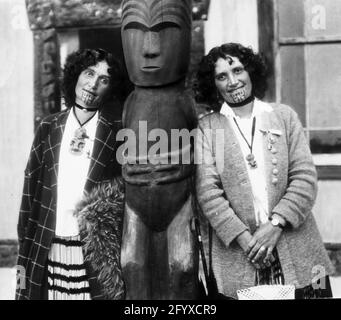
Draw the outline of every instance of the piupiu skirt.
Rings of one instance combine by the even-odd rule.
[[[81,242],[79,236],[75,236],[71,237],[57,237],[53,239],[48,258],[48,300],[90,300],[90,289],[87,274],[85,268]]]
[[[285,284],[284,278],[282,270],[277,251],[275,248],[272,253],[275,259],[273,263],[268,267],[264,269],[256,271],[256,285],[266,285]],[[295,290],[295,299],[311,299],[328,298],[332,298],[332,292],[330,283],[329,276],[319,278],[319,285],[312,286],[313,284],[307,286],[303,288],[299,288]]]

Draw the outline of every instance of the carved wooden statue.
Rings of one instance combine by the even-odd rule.
[[[171,129],[186,129],[191,130],[196,127],[196,120],[192,98],[185,92],[185,78],[189,63],[191,39],[191,0],[122,0],[122,37],[124,54],[130,79],[135,85],[135,89],[128,98],[125,104],[123,118],[124,127],[134,130],[137,138],[136,156],[128,156],[128,162],[123,168],[123,173],[126,183],[126,200],[121,261],[127,292],[127,299],[194,299],[196,294],[197,264],[198,264],[194,238],[190,228],[190,219],[192,215],[191,198],[191,179],[194,167],[185,155],[192,152],[190,141],[184,138],[179,147],[172,148]],[[161,137],[157,155],[151,159],[151,155],[155,149],[156,141],[151,141],[155,135],[155,129],[162,129],[168,141]],[[180,161],[169,161],[179,156]]]

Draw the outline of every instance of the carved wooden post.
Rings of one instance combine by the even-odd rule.
[[[47,1],[26,1],[27,8],[29,19],[30,27],[33,32],[34,40],[34,90],[35,108],[34,112],[35,128],[45,116],[60,110],[60,95],[59,88],[57,83],[60,71],[59,48],[57,38],[56,30],[53,26],[53,18],[54,14],[52,9],[51,2]]]
[[[35,85],[34,89],[35,105],[34,117],[36,126],[46,116],[52,113],[54,113],[60,110],[60,92],[58,84],[58,80],[60,73],[60,64],[59,49],[56,31],[55,29],[46,29],[48,30],[34,31],[34,42],[35,54],[34,65]]]
[[[122,170],[126,183],[126,203],[121,260],[128,299],[194,299],[196,295],[196,286],[198,259],[194,238],[190,229],[190,219],[192,215],[191,198],[191,179],[194,167],[190,161],[186,163],[184,158],[193,151],[190,140],[183,139],[177,148],[169,148],[173,129],[187,129],[188,134],[196,125],[193,102],[190,96],[186,93],[184,83],[190,59],[192,6],[190,0],[123,0],[122,5],[122,37],[124,54],[130,79],[136,87],[125,103],[123,120],[125,127],[134,130],[137,140],[136,157],[128,154],[128,162]],[[152,157],[151,153],[154,148],[155,141],[148,140],[147,136],[156,133],[160,138],[160,149]],[[177,162],[171,162],[171,155],[180,156]]]

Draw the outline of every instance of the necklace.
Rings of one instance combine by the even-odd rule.
[[[248,104],[253,101],[254,101],[255,97],[252,95],[248,97],[248,98],[241,102],[237,103],[227,102],[228,105],[232,108],[244,106]]]
[[[236,119],[237,118],[233,118],[240,133],[244,140],[247,144],[250,150],[250,152],[246,157],[246,159],[251,168],[257,168],[257,164],[253,152],[252,153],[254,139],[256,123],[256,117],[253,117],[252,125],[251,140],[251,144],[249,143],[244,134],[240,128]]]
[[[97,108],[87,108],[83,107],[76,103],[75,102],[75,107],[81,110],[84,110],[86,112],[91,112],[96,111],[99,109]],[[77,120],[78,120],[78,119],[76,116]]]
[[[69,150],[71,154],[75,155],[79,155],[83,154],[84,148],[86,143],[85,139],[89,139],[89,137],[87,134],[86,130],[83,126],[87,123],[94,117],[96,113],[93,115],[83,123],[80,122],[75,112],[75,108],[73,108],[73,112],[75,117],[77,121],[80,126],[79,128],[75,130],[74,136],[71,141]]]

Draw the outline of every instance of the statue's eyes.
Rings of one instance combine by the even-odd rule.
[[[180,25],[174,22],[167,21],[165,22],[161,22],[156,24],[151,27],[148,26],[140,22],[131,22],[127,24],[124,26],[124,30],[132,29],[144,31],[143,32],[153,31],[151,32],[159,32],[162,30],[173,28],[181,29]]]
[[[152,26],[151,31],[159,32],[160,31],[166,29],[174,28],[181,29],[180,25],[174,22],[166,21],[167,22],[162,22]]]
[[[144,32],[148,31],[149,29],[150,28],[142,23],[138,22],[131,22],[129,23],[124,26],[124,30],[134,29],[143,31]]]

